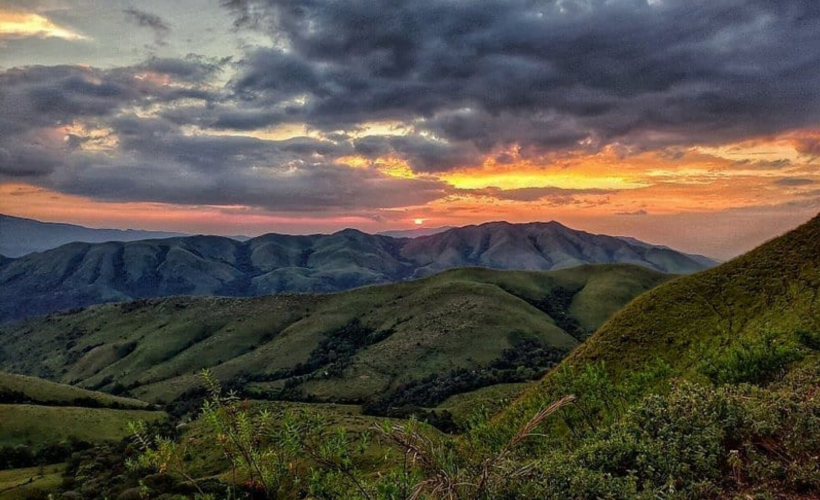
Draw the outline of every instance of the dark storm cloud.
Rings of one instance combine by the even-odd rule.
[[[196,68],[191,61],[152,60],[134,67],[105,70],[76,67],[37,67],[8,70],[0,75],[0,179],[17,179],[65,193],[113,201],[150,201],[193,204],[248,205],[283,211],[326,211],[342,209],[376,209],[421,204],[446,196],[451,188],[445,183],[433,180],[393,179],[373,169],[354,169],[334,163],[336,158],[354,153],[351,143],[303,137],[272,142],[248,137],[185,133],[178,124],[161,116],[147,113],[154,105],[169,106],[195,99],[212,106],[222,98],[205,88],[184,85],[191,74],[208,75],[215,71],[207,62]]]
[[[450,170],[454,168],[474,165],[480,162],[481,158],[480,152],[471,144],[464,142],[458,143],[441,141],[415,135],[405,136],[369,136],[353,141],[355,153],[374,159],[381,156],[392,155],[404,158],[415,172],[433,173]]]
[[[129,8],[122,11],[127,19],[139,26],[149,28],[154,31],[156,45],[167,45],[167,38],[171,31],[170,27],[160,16],[134,8]]]
[[[220,60],[211,60],[203,57],[193,56],[189,56],[186,58],[160,58],[154,57],[137,66],[136,68],[170,76],[182,81],[197,83],[207,82],[222,72],[224,66],[230,62],[230,58],[224,58]]]
[[[152,201],[178,204],[254,206],[276,211],[313,212],[365,209],[379,209],[422,204],[447,195],[448,185],[437,181],[390,178],[374,170],[349,168],[331,164],[292,164],[285,168],[253,165],[245,161],[236,162],[229,168],[206,171],[182,158],[177,162],[157,163],[153,161],[125,162],[95,162],[95,157],[84,158],[82,165],[70,166],[49,183],[48,187],[67,193],[93,197],[97,199],[119,201]]]
[[[820,48],[815,39],[820,26],[820,4],[813,0],[724,0],[604,1],[462,0],[398,0],[387,5],[379,0],[340,2],[328,0],[232,0],[224,3],[235,13],[236,27],[267,32],[281,49],[262,49],[249,53],[232,87],[247,100],[268,104],[306,95],[306,101],[293,114],[320,128],[343,129],[368,120],[418,120],[418,127],[440,134],[443,139],[470,141],[481,151],[509,142],[540,149],[574,148],[580,144],[592,148],[618,141],[640,149],[665,145],[719,142],[816,123],[820,110],[817,82],[820,75]]]
[[[47,175],[62,167],[67,155],[89,139],[72,133],[68,127],[80,124],[87,128],[107,129],[123,109],[129,107],[146,107],[193,99],[208,101],[217,99],[210,91],[202,88],[157,82],[142,75],[146,67],[118,68],[107,70],[74,66],[36,66],[10,69],[0,74],[0,177],[35,177]],[[191,61],[180,61],[180,65],[191,65]],[[144,147],[151,149],[154,145],[145,142]],[[154,72],[162,72],[158,67]]]

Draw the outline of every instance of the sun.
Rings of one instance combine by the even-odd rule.
[[[416,225],[423,225],[426,219],[417,218],[413,220],[413,223]]]

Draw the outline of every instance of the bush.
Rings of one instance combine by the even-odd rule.
[[[548,454],[539,464],[539,474],[521,487],[521,492],[537,492],[539,497],[577,499],[617,498],[628,499],[657,499],[730,498],[734,496],[749,498],[776,492],[783,497],[820,491],[820,434],[820,401],[812,394],[820,378],[815,366],[813,370],[798,372],[779,386],[765,389],[749,385],[713,387],[689,383],[678,383],[667,395],[652,395],[635,405],[615,423],[585,438],[580,445],[571,450],[562,450]]]
[[[719,385],[728,384],[750,383],[759,385],[767,383],[783,372],[788,365],[802,358],[802,353],[796,346],[780,341],[778,336],[769,334],[754,340],[745,340],[729,348],[721,354],[708,359],[703,363],[701,371],[714,383]]]
[[[802,330],[797,332],[797,336],[799,341],[805,346],[813,350],[820,351],[820,332],[811,332]]]

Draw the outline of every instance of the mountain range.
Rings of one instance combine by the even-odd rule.
[[[16,319],[100,303],[176,295],[255,296],[286,292],[335,292],[361,286],[421,278],[447,269],[472,266],[513,270],[553,270],[588,264],[628,263],[667,273],[682,274],[700,271],[715,264],[705,257],[688,255],[663,247],[570,229],[556,222],[520,224],[497,222],[451,229],[437,234],[409,239],[367,234],[350,228],[330,235],[290,235],[270,234],[244,241],[214,236],[198,236],[129,242],[73,243],[51,250],[0,262],[0,321]]]
[[[186,236],[181,233],[139,230],[97,229],[71,224],[46,222],[0,214],[0,256],[14,258],[35,252],[41,252],[74,242],[100,243],[110,241],[131,241]]]

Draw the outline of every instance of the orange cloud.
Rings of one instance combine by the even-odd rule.
[[[31,37],[42,38],[57,38],[74,41],[79,40],[87,40],[87,37],[77,32],[64,27],[59,26],[47,18],[35,13],[31,13],[7,11],[0,10],[0,39],[5,38],[27,38]]]

